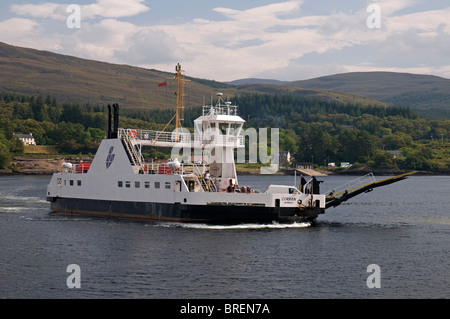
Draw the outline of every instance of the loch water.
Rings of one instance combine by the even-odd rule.
[[[45,190],[50,176],[0,176],[0,298],[148,298],[152,299],[243,298],[297,299],[310,298],[449,298],[450,292],[450,176],[412,176],[405,180],[364,193],[337,207],[328,209],[314,224],[218,225],[143,222],[63,215],[51,212],[45,198]],[[240,184],[263,190],[270,184],[294,184],[294,176],[240,176]],[[330,190],[355,178],[346,176],[328,176],[322,178],[321,190]],[[68,265],[79,265],[80,288],[68,288]],[[368,288],[374,274],[369,265],[377,265],[379,288]]]

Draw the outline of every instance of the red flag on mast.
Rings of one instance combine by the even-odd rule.
[[[158,87],[166,86],[167,85],[166,81],[160,83],[159,82]]]

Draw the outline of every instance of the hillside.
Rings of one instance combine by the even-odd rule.
[[[247,78],[245,79],[241,79],[228,82],[226,82],[227,84],[234,85],[239,86],[237,85],[256,84],[271,84],[282,85],[287,84],[290,82],[288,81],[281,81],[273,79],[265,79],[251,78]]]
[[[0,77],[0,91],[5,91],[30,95],[50,95],[60,102],[85,103],[105,105],[109,103],[118,103],[125,107],[134,108],[151,108],[164,107],[173,102],[173,96],[176,86],[175,81],[167,80],[167,87],[158,87],[158,84],[169,78],[173,78],[173,74],[125,65],[120,65],[94,61],[42,51],[8,45],[0,42],[0,66],[2,71]],[[231,86],[213,81],[190,78],[190,82],[186,92],[187,96],[186,102],[192,101],[196,104],[201,103],[203,96],[209,96],[221,87],[229,87]]]
[[[362,95],[374,99],[393,105],[405,106],[409,106],[418,111],[419,113],[430,116],[430,112],[442,118],[443,114],[446,118],[450,118],[450,79],[435,76],[404,73],[382,72],[355,72],[321,77],[313,79],[291,82],[290,85],[306,89],[324,89]]]
[[[175,84],[171,79],[173,74],[156,70],[89,60],[32,49],[13,46],[0,42],[0,92],[4,91],[28,95],[50,95],[59,102],[86,103],[104,105],[111,103],[117,103],[126,108],[144,108],[149,109],[173,107]],[[335,101],[347,103],[360,103],[364,105],[389,105],[410,106],[424,116],[438,119],[450,117],[450,80],[435,76],[385,72],[353,72],[288,83],[274,80],[245,79],[224,83],[210,80],[187,77],[190,81],[186,87],[186,106],[198,106],[216,92],[221,91],[230,96],[253,93],[264,94],[290,94],[328,101]],[[163,88],[157,85],[166,80],[168,85]],[[182,65],[188,77],[189,65]]]
[[[331,102],[338,102],[355,104],[370,105],[389,106],[389,104],[361,95],[324,89],[307,89],[285,84],[286,85],[266,84],[257,83],[253,84],[243,84],[236,87],[236,95],[244,95],[249,93],[268,94],[275,94],[282,95],[286,94],[316,99]]]
[[[110,103],[117,103],[126,108],[145,108],[149,109],[173,107],[173,93],[176,87],[175,82],[167,79],[173,78],[174,74],[131,66],[113,64],[89,60],[32,49],[13,46],[0,42],[0,91],[12,92],[18,94],[51,96],[59,102],[86,103],[93,105],[106,105]],[[287,93],[310,97],[316,97],[323,100],[370,104],[382,104],[378,101],[352,94],[320,89],[310,89],[306,90],[290,85],[286,85],[281,82],[276,83],[263,81],[259,84],[242,84],[237,86],[214,81],[189,77],[189,65],[182,65],[190,82],[186,86],[186,106],[199,106],[205,97],[207,101],[211,95],[221,91],[230,97],[236,94],[258,93],[275,94],[282,94]],[[158,84],[166,80],[168,85],[164,87],[158,87]]]

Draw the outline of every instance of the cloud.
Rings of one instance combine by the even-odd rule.
[[[418,1],[414,0],[376,0],[378,1],[374,1],[371,3],[377,4],[381,9],[382,14],[384,15],[391,16],[396,13],[397,13],[402,10],[413,6],[417,4]]]
[[[43,35],[43,29],[35,20],[20,18],[12,18],[0,22],[0,41],[24,47],[49,50],[57,51],[62,49],[61,45],[54,38]]]
[[[264,76],[287,80],[291,79],[306,78],[308,74],[318,76],[335,72],[358,69],[365,70],[401,70],[431,72],[442,70],[443,74],[449,74],[444,58],[450,51],[450,30],[447,20],[450,15],[450,8],[418,12],[414,13],[414,7],[417,1],[397,0],[376,1],[381,9],[382,29],[372,29],[367,26],[368,13],[365,6],[353,11],[335,11],[328,15],[318,16],[279,17],[280,12],[287,12],[289,7],[300,9],[300,5],[288,2],[281,3],[276,6],[265,6],[243,11],[221,8],[214,10],[223,14],[229,20],[217,22],[203,23],[204,30],[217,30],[215,38],[223,40],[223,48],[220,54],[223,64],[232,66],[238,64],[239,68],[231,69],[226,76],[222,68],[220,74],[232,80],[241,77]],[[301,65],[305,56],[314,56],[319,60],[325,53],[332,62],[326,60],[324,64]],[[218,52],[211,47],[208,51],[211,55],[202,57],[203,62],[213,59],[212,55]],[[345,49],[348,56],[343,56],[344,60],[340,63],[336,53]],[[211,76],[219,70],[212,65]],[[198,43],[209,38],[204,34],[202,39],[197,39]],[[365,56],[357,56],[359,52],[370,53]],[[253,29],[250,22],[258,21]],[[353,57],[355,65],[348,64]],[[257,21],[258,15],[266,18]],[[441,57],[430,61],[429,57]],[[229,46],[235,50],[229,51]],[[392,67],[397,64],[402,67]],[[413,12],[406,14],[401,12]]]
[[[432,10],[423,10],[424,2],[405,0],[378,0],[374,3],[381,7],[381,29],[368,29],[367,20],[370,14],[366,10],[369,1],[351,9],[334,10],[320,15],[307,15],[304,1],[285,1],[239,10],[229,7],[216,7],[211,10],[221,16],[215,21],[200,15],[184,23],[177,21],[159,25],[137,26],[129,17],[150,11],[144,0],[92,0],[91,4],[81,5],[82,29],[67,29],[65,22],[68,16],[65,5],[50,3],[15,5],[11,6],[11,12],[31,19],[15,18],[0,22],[0,31],[0,40],[18,44],[29,43],[40,49],[59,48],[59,52],[115,63],[123,63],[172,71],[174,63],[179,62],[183,64],[190,75],[224,81],[248,77],[274,77],[284,80],[295,80],[308,77],[357,70],[393,70],[402,69],[449,73],[447,58],[450,52],[450,7]],[[329,6],[332,1],[325,1]],[[120,18],[127,18],[126,23]],[[55,27],[56,21],[61,26]]]
[[[7,35],[14,37],[20,35],[34,33],[38,24],[38,23],[34,21],[29,19],[19,18],[13,18],[0,22],[0,34]]]
[[[97,0],[96,3],[81,6],[82,16],[86,18],[92,18],[97,16],[101,17],[110,18],[117,18],[134,16],[147,11],[150,10],[144,3],[144,0],[129,0],[125,1],[121,0]]]
[[[135,65],[145,65],[159,63],[176,63],[185,56],[183,51],[179,46],[175,39],[162,30],[155,30],[147,28],[142,28],[129,38],[127,40],[131,45],[125,50],[120,50],[116,51],[115,56],[119,59]]]
[[[12,5],[10,8],[12,12],[22,16],[27,16],[35,18],[49,18],[57,20],[65,20],[67,17],[66,9],[67,5],[63,5],[55,3],[43,3],[39,4],[34,4]]]
[[[65,43],[64,45],[66,49],[76,53],[76,55],[86,58],[117,63],[122,63],[124,62],[116,58],[116,51],[125,50],[131,45],[129,39],[140,29],[131,23],[119,21],[115,19],[104,19],[97,23],[90,24],[85,22],[82,27],[75,32],[71,37],[64,39]]]
[[[103,18],[113,18],[130,17],[151,10],[144,4],[145,0],[129,0],[125,1],[119,0],[98,0],[92,4],[80,5],[81,15],[82,19]],[[48,3],[32,4],[28,4],[12,5],[10,8],[12,12],[22,16],[27,16],[35,18],[49,18],[57,20],[66,20],[68,16],[66,10],[69,4]]]
[[[216,12],[222,13],[225,16],[233,20],[244,22],[251,24],[257,23],[270,24],[274,21],[279,21],[279,16],[285,14],[291,14],[298,11],[301,5],[302,1],[289,1],[285,2],[277,3],[257,7],[245,10],[235,10],[228,8],[218,7],[213,10]]]
[[[175,39],[162,30],[150,27],[139,27],[131,23],[121,21],[114,19],[104,19],[97,23],[84,23],[82,28],[78,29],[75,34],[68,38],[62,38],[64,49],[75,53],[75,55],[86,58],[117,63],[144,66],[160,63],[176,63],[183,57],[184,53]]]

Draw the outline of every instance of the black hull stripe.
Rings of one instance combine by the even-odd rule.
[[[297,208],[281,208],[254,206],[233,206],[191,205],[175,203],[173,204],[145,202],[135,202],[77,199],[53,197],[47,199],[51,204],[51,209],[56,212],[114,218],[118,218],[167,222],[195,222],[216,223],[239,222],[269,222],[273,221],[292,222],[302,222],[314,220],[321,211],[318,211],[313,209],[301,211]]]

